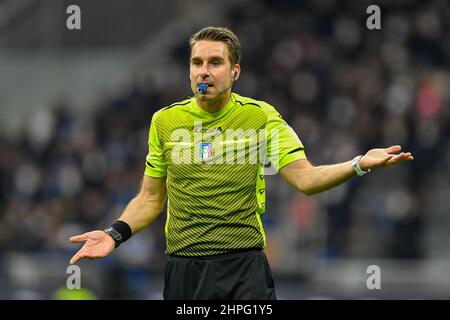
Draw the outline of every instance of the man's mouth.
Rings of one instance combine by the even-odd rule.
[[[206,94],[208,90],[208,88],[214,87],[212,86],[214,85],[207,83],[199,83],[197,86],[198,94]]]

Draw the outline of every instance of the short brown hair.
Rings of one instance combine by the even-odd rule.
[[[232,31],[225,27],[215,27],[209,26],[202,29],[192,35],[189,42],[191,55],[192,53],[192,49],[196,42],[202,40],[216,41],[223,42],[227,45],[229,53],[229,59],[232,66],[236,64],[240,64],[241,56],[241,45],[239,40],[235,34]]]

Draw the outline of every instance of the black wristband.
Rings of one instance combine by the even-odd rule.
[[[132,235],[132,230],[130,226],[125,222],[120,220],[116,220],[111,224],[112,225],[103,231],[105,232],[113,238],[115,242],[115,248],[116,248],[123,242],[124,242],[129,239]]]

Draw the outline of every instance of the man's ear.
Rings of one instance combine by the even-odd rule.
[[[240,72],[240,65],[238,64],[236,64],[233,69],[231,73],[231,74],[233,81],[235,81],[239,78]]]

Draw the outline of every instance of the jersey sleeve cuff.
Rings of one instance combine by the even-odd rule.
[[[285,166],[297,160],[300,160],[307,159],[306,154],[304,149],[303,149],[294,153],[285,155],[279,162],[278,167],[279,168],[275,168],[277,172],[277,173]]]
[[[147,165],[144,174],[151,177],[159,178],[163,177],[167,175],[167,172],[164,170],[157,170],[148,166]]]

